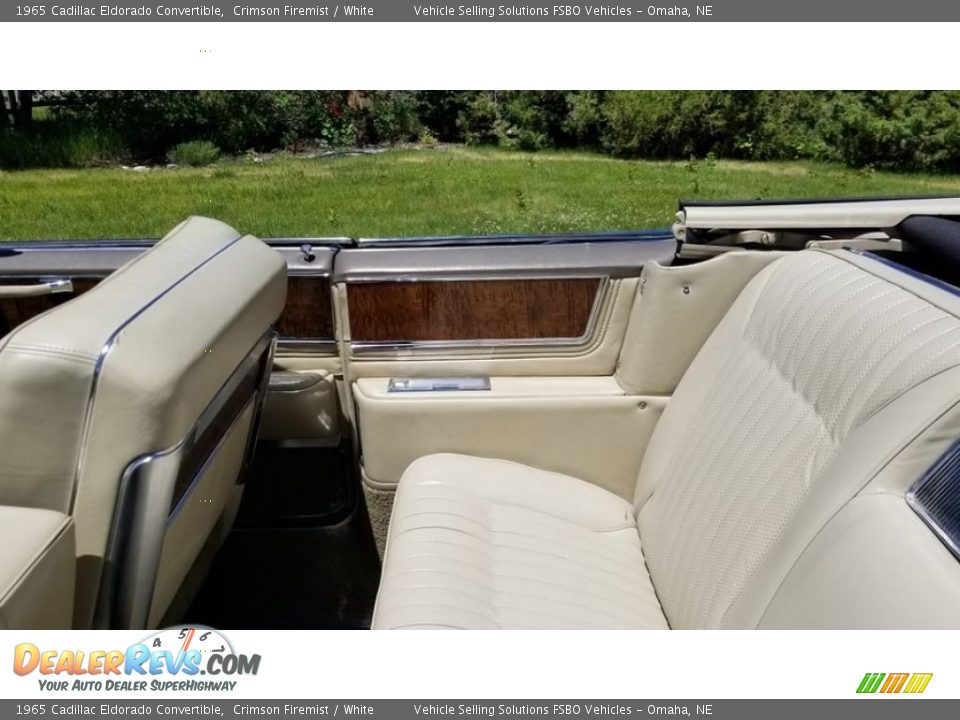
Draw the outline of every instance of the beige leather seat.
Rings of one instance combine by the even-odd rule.
[[[75,567],[74,528],[71,519],[62,513],[42,509],[0,506],[0,589],[0,629],[47,628],[69,628],[72,621]]]
[[[263,243],[210,219],[190,218],[151,249],[78,298],[24,324],[0,341],[0,505],[43,509],[73,518],[76,534],[77,578],[74,626],[154,627],[161,621],[198,558],[229,522],[239,497],[237,482],[253,430],[273,345],[271,328],[284,306],[287,270],[281,257]]]
[[[905,500],[909,490],[960,437],[960,296],[868,257],[845,252],[802,251],[785,256],[761,271],[745,288],[690,365],[659,422],[642,463],[633,505],[581,480],[503,461],[452,455],[431,455],[414,462],[401,479],[388,538],[374,628],[862,628],[960,628],[960,564],[936,532]]]

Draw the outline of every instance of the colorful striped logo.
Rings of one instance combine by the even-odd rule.
[[[855,692],[864,694],[881,693],[889,694],[898,693],[920,694],[924,692],[933,676],[933,673],[871,673],[867,672]]]

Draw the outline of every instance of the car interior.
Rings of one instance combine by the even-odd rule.
[[[0,249],[0,628],[161,628],[180,623],[253,629],[960,629],[960,198],[869,198],[819,201],[682,202],[672,229],[580,234],[409,238],[256,238],[214,219],[190,217],[163,238],[65,242],[12,242]]]

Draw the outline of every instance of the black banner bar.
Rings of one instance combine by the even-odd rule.
[[[767,0],[699,0],[695,2],[610,2],[580,3],[533,0],[509,2],[430,2],[426,0],[359,0],[355,3],[327,3],[320,0],[290,0],[281,3],[250,0],[243,2],[216,0],[193,2],[181,0],[149,0],[145,2],[66,0],[65,2],[5,3],[0,8],[0,21],[55,22],[132,22],[460,22],[771,22],[777,21],[844,22],[943,22],[960,20],[960,3],[926,0],[903,3],[886,0],[805,0],[801,2],[771,2]],[[850,34],[863,40],[863,28],[852,28]]]
[[[320,720],[364,718],[380,718],[384,720],[503,720],[586,720],[697,717],[706,720],[808,720],[812,718],[843,718],[847,720],[892,720],[896,719],[927,720],[955,717],[960,710],[960,700],[870,696],[843,700],[425,700],[182,699],[128,699],[105,697],[97,699],[0,700],[0,716],[7,718],[21,717],[104,718],[160,718],[183,717],[247,720],[251,718],[316,718]]]

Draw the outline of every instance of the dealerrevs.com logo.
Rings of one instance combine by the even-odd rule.
[[[99,691],[140,692],[148,690],[159,691],[233,691],[238,683],[233,677],[257,675],[261,660],[260,654],[237,654],[227,639],[211,627],[174,627],[162,631],[126,648],[109,650],[45,649],[31,643],[20,643],[15,647],[13,669],[17,675],[26,677],[36,674],[40,689],[47,691]]]

